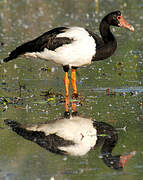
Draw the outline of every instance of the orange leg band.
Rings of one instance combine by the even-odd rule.
[[[73,89],[73,94],[77,94],[77,90],[76,79],[76,69],[72,69],[71,78]]]

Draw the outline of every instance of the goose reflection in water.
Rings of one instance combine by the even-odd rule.
[[[24,138],[32,141],[51,152],[58,154],[76,156],[82,156],[86,154],[91,150],[96,150],[97,146],[102,144],[101,152],[102,158],[104,162],[108,167],[116,169],[120,169],[124,168],[125,164],[135,153],[135,151],[131,152],[126,155],[121,155],[113,156],[112,151],[117,143],[118,139],[118,134],[116,129],[112,126],[104,122],[95,121],[90,118],[86,118],[79,116],[76,110],[76,103],[72,103],[72,107],[73,111],[71,116],[67,106],[64,116],[64,118],[46,123],[47,124],[42,124],[24,127],[19,123],[15,121],[9,120],[5,120],[6,124],[11,127],[11,129],[19,135],[24,137]]]

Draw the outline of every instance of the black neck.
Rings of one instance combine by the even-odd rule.
[[[102,41],[103,40],[105,44],[112,43],[116,40],[115,39],[113,35],[110,30],[110,25],[106,22],[107,21],[103,19],[100,24],[100,33],[102,37]]]
[[[97,141],[96,146],[102,144],[101,152],[102,158],[104,162],[108,167],[116,169],[120,169],[121,167],[119,165],[120,155],[114,156],[112,156],[112,151],[116,145],[118,140],[118,134],[115,128],[112,126],[106,123],[102,122],[94,122],[94,126],[96,127],[97,131],[98,137]]]
[[[104,18],[100,24],[100,32],[102,39],[103,40],[99,40],[102,41],[102,44],[97,42],[99,42],[98,38],[97,40],[96,38],[96,44],[97,44],[96,49],[96,53],[94,57],[93,56],[93,61],[103,60],[109,57],[113,54],[117,47],[117,42],[115,38],[110,30],[110,26],[107,22]]]
[[[113,136],[106,139],[105,140],[101,150],[102,158],[105,164],[109,167],[115,169],[122,169],[122,165],[121,167],[119,162],[120,160],[120,155],[112,156],[112,151],[115,146],[117,142],[117,135],[113,135]]]

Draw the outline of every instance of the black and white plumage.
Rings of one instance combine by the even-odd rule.
[[[110,30],[110,26],[124,27],[134,32],[134,27],[127,23],[127,22],[123,17],[120,11],[116,11],[110,13],[103,18],[100,24],[100,30],[101,38],[96,34],[84,28],[80,27],[61,27],[53,29],[45,33],[39,37],[33,40],[23,44],[10,53],[8,57],[3,60],[3,62],[7,62],[19,57],[20,56],[39,58],[52,61],[57,64],[63,65],[63,67],[66,74],[70,68],[75,68],[87,65],[92,63],[92,61],[96,61],[105,59],[109,57],[113,54],[117,47],[117,43],[115,38]],[[75,79],[72,84],[73,84],[73,93],[77,95],[76,81],[76,77],[74,72],[71,79]],[[65,93],[67,97],[69,95],[68,90],[68,84],[67,75],[65,75]]]
[[[23,55],[27,57],[32,57],[41,58],[46,60],[50,60],[58,64],[64,65],[68,65],[71,67],[79,67],[90,63],[95,60],[101,60],[104,58],[100,56],[105,56],[104,59],[111,55],[115,50],[117,45],[114,37],[109,28],[111,25],[119,27],[123,27],[127,28],[132,31],[135,29],[124,20],[124,25],[120,20],[122,16],[119,10],[106,15],[101,22],[100,27],[100,31],[102,39],[94,33],[84,28],[80,27],[61,27],[53,29],[45,33],[37,38],[33,40],[23,44],[10,53],[9,57],[2,61],[7,62],[20,56]],[[101,55],[96,56],[97,51],[101,52]]]
[[[68,154],[74,156],[81,156],[86,154],[89,150],[95,146],[97,138],[97,130],[93,127],[93,122],[89,119],[76,116],[69,118],[65,118],[48,123],[47,124],[35,125],[29,127],[27,126],[24,130],[21,125],[15,122],[11,121],[6,121],[7,124],[15,131],[20,135],[24,134],[23,135],[23,136],[27,134],[27,139],[32,138],[37,143],[42,146],[42,144],[45,145],[46,143],[46,149],[47,149],[53,152],[58,152],[62,154]]]
[[[45,33],[39,37],[18,47],[13,51],[10,54],[8,58],[4,59],[4,62],[6,62],[16,58],[19,56],[21,56],[39,58],[52,61],[63,66],[68,65],[71,67],[79,67],[85,65],[90,64],[93,56],[95,55],[96,51],[96,46],[94,38],[83,28],[79,27],[59,27],[61,28],[56,28],[52,30]]]
[[[124,165],[128,159],[128,155],[124,155],[112,156],[112,151],[116,144],[118,140],[118,135],[116,129],[107,123],[94,121],[89,118],[85,118],[78,116],[72,116],[69,118],[65,118],[47,123],[47,124],[28,126],[25,127],[18,123],[19,122],[9,120],[5,120],[6,124],[11,127],[14,132],[28,140],[30,140],[53,153],[66,155],[77,156],[82,156],[86,154],[91,150],[95,150],[97,145],[101,145],[102,143],[101,153],[104,163],[109,167],[116,169],[120,169],[124,167]],[[126,159],[122,163],[121,157]]]

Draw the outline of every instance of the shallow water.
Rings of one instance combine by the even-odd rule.
[[[143,104],[142,100],[143,86],[142,74],[143,58],[143,52],[142,48],[143,42],[142,24],[143,16],[142,14],[143,2],[138,0],[130,1],[127,0],[109,1],[78,0],[70,1],[63,0],[59,1],[46,0],[40,1],[28,0],[24,1],[12,0],[2,0],[0,3],[0,18],[1,22],[0,35],[0,40],[1,44],[0,51],[0,59],[6,57],[9,51],[24,42],[30,40],[48,30],[57,26],[73,25],[85,27],[98,33],[99,22],[104,15],[113,10],[120,9],[126,18],[135,28],[135,32],[133,33],[123,29],[113,28],[113,30],[118,42],[118,48],[113,56],[104,61],[96,62],[89,66],[78,70],[78,88],[81,95],[81,103],[77,105],[77,110],[80,115],[101,122],[105,122],[117,129],[118,135],[118,141],[113,151],[113,155],[126,154],[135,150],[136,153],[126,164],[123,170],[116,170],[108,167],[102,160],[100,151],[101,147],[97,147],[97,149],[92,151],[81,157],[63,156],[52,153],[32,142],[27,140],[13,132],[4,122],[5,119],[15,120],[23,125],[45,123],[49,121],[62,118],[65,110],[63,97],[64,93],[63,72],[62,68],[52,63],[33,59],[24,59],[20,58],[6,64],[0,65],[0,116],[0,179],[12,180],[18,179],[22,180],[27,179],[37,180],[44,179],[58,180],[62,179],[66,180],[75,179],[96,179],[103,180],[108,178],[113,179],[118,179],[135,180],[142,179],[143,173],[143,146],[142,142],[143,134]],[[43,95],[50,90],[52,95],[47,97]],[[45,72],[41,68],[49,68]],[[72,111],[70,103],[70,111]]]

